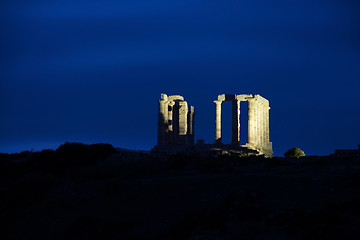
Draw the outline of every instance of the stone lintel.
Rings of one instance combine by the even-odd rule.
[[[241,95],[236,95],[236,99],[239,101],[247,101],[247,98],[251,98],[254,96],[251,94],[239,94]]]
[[[170,95],[172,96],[168,96],[168,100],[170,101],[181,100],[179,101],[184,101],[184,97],[180,95]]]

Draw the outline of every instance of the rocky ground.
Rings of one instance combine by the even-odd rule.
[[[0,229],[1,239],[190,239],[194,240],[233,239],[360,239],[360,158],[336,158],[332,156],[295,158],[283,158],[241,157],[236,154],[202,153],[163,155],[125,151],[100,153],[95,160],[93,151],[80,161],[81,153],[76,153],[77,164],[72,164],[74,158],[56,151],[39,154],[29,153],[11,157],[3,154],[1,160]]]

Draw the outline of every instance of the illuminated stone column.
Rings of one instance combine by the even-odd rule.
[[[169,102],[168,105],[168,129],[169,131],[173,131],[173,110],[174,102]]]
[[[258,149],[259,145],[259,104],[255,99],[254,103],[254,107],[255,111],[254,109],[255,119],[255,148]]]
[[[173,145],[175,140],[174,139],[174,124],[173,120],[174,108],[175,103],[173,101],[169,101],[168,106],[168,138],[167,140],[169,145]]]
[[[258,107],[259,125],[258,123],[259,128],[258,135],[259,141],[258,146],[261,151],[263,148],[263,112],[262,105],[259,101],[258,103]]]
[[[221,127],[221,107],[222,101],[220,100],[216,100],[213,102],[217,105],[214,106],[216,107],[215,112],[215,143],[219,143],[219,145],[222,141]]]
[[[265,120],[266,112],[265,114],[266,110],[266,106],[263,104],[261,104],[262,121],[262,129],[261,134],[262,142],[261,140],[262,144],[262,149],[266,149],[266,136],[265,138],[266,124],[265,126],[266,122]]]
[[[239,119],[240,111],[240,101],[238,100],[233,100],[232,103],[232,144],[235,145],[239,145],[239,135],[240,123]]]
[[[261,149],[262,149],[262,105],[259,101],[258,103],[258,148]]]
[[[248,143],[247,144],[252,147],[256,146],[255,145],[255,140],[256,134],[255,127],[256,122],[255,109],[255,100],[253,99],[248,99],[248,141],[247,139]]]
[[[266,105],[265,110],[265,141],[266,151],[271,150],[270,147],[271,149],[269,142],[270,142],[269,131],[270,133],[269,124],[269,113],[270,107],[267,107]]]
[[[167,95],[165,94],[161,94],[161,98],[159,101],[158,123],[158,145],[161,146],[166,145],[168,128],[168,102]]]
[[[184,145],[188,144],[187,132],[188,130],[188,121],[187,123],[188,115],[188,105],[186,101],[180,101],[182,102],[178,102],[179,106],[179,136],[177,144],[180,145]]]

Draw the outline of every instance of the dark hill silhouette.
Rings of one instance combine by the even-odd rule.
[[[65,143],[56,150],[44,150],[40,152],[25,152],[14,154],[0,154],[0,205],[1,221],[0,228],[1,239],[261,239],[358,239],[360,232],[358,225],[360,221],[360,165],[358,156],[353,157],[337,155],[329,156],[313,156],[298,158],[286,158],[282,157],[266,158],[255,156],[245,157],[235,152],[216,152],[164,154],[116,149],[108,144],[87,145],[79,143]]]

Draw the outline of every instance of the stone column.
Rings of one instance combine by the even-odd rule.
[[[262,149],[262,106],[260,102],[258,102],[258,148],[261,149]]]
[[[195,115],[194,110],[194,106],[190,106],[188,114],[188,134],[189,144],[194,144],[194,113]]]
[[[169,102],[168,105],[168,129],[171,133],[173,130],[173,110],[174,102]]]
[[[168,123],[167,125],[168,117],[168,104],[167,99],[162,99],[160,100],[159,101],[158,123],[158,145],[161,146],[166,145],[167,136],[168,130]]]
[[[254,147],[255,145],[255,123],[256,125],[255,118],[255,100],[253,99],[249,99],[248,102],[248,138],[247,143],[250,147]]]
[[[267,107],[268,106],[264,105],[264,112],[263,110],[264,118],[264,137],[263,135],[264,139],[264,148],[266,151],[267,147],[267,141],[268,143],[267,136]]]
[[[235,145],[239,145],[239,132],[240,124],[239,120],[240,110],[240,101],[238,100],[233,100],[232,103],[232,144]]]
[[[269,141],[270,143],[269,134],[269,110],[270,108],[266,106],[265,109],[265,139],[266,149],[267,151],[270,150],[270,146]]]
[[[168,106],[168,138],[167,140],[169,145],[173,145],[175,140],[174,139],[174,124],[173,120],[174,108],[175,103],[173,101],[169,101]]]
[[[215,100],[214,103],[216,104],[215,115],[215,143],[222,143],[221,124],[221,107],[222,101],[218,100]]]
[[[262,103],[261,105],[261,145],[262,149],[265,149],[266,148],[265,137],[265,107]]]
[[[258,144],[259,150],[262,150],[263,146],[263,137],[262,133],[263,129],[262,123],[263,125],[263,116],[262,112],[263,113],[262,105],[259,101],[258,103],[258,119],[259,117],[258,124],[258,140],[259,138]]]
[[[259,104],[257,100],[254,101],[255,109],[255,146],[257,150],[259,146]]]
[[[188,121],[187,123],[188,115],[188,105],[186,101],[183,101],[179,102],[179,139],[178,144],[183,145],[189,144],[188,143],[187,135],[188,129]]]

